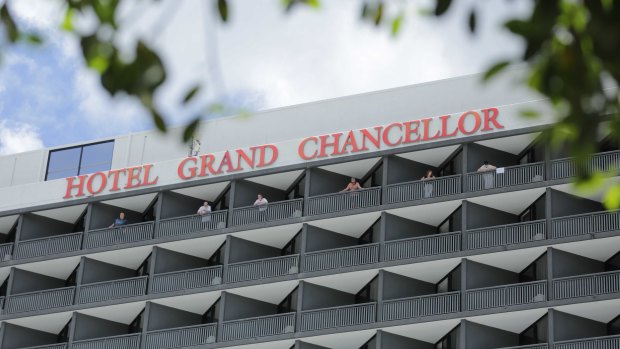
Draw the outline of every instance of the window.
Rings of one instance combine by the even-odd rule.
[[[75,286],[77,282],[77,274],[79,267],[79,263],[78,265],[69,276],[65,281],[65,287],[71,286]]]
[[[72,321],[69,321],[58,334],[56,342],[59,343],[65,343],[68,341],[69,335],[69,330],[71,322]]]
[[[438,174],[440,176],[448,176],[457,174],[461,173],[463,164],[462,159],[462,150],[459,150],[456,154],[439,169]]]
[[[219,309],[220,299],[218,299],[203,315],[201,320],[203,324],[214,323],[218,322]]]
[[[75,147],[50,151],[49,155],[45,180],[50,180],[97,172],[110,170],[111,166],[114,145],[114,141],[106,141],[98,143]]]
[[[217,199],[216,200],[212,206],[212,210],[214,211],[225,210],[229,208],[228,205],[229,205],[230,197],[230,190],[231,186],[229,184],[228,186],[225,190],[224,194],[222,195]]]
[[[277,309],[277,313],[280,314],[294,312],[296,311],[298,298],[297,299],[298,292],[298,288],[295,288],[283,301],[278,304]]]
[[[378,277],[375,277],[355,295],[355,304],[359,304],[377,301],[378,295]]]
[[[371,174],[367,177],[363,183],[361,183],[364,188],[369,188],[373,187],[380,186],[382,185],[383,165],[382,163],[375,168]]]
[[[544,253],[527,267],[519,273],[519,282],[531,282],[535,281],[544,280],[547,278],[547,258],[546,253]]]
[[[222,265],[223,263],[223,255],[224,253],[225,241],[217,250],[207,261],[207,266],[213,266]]]
[[[373,243],[373,242],[375,235],[375,230],[377,230],[377,233],[380,228],[380,219],[378,219],[375,223],[366,230],[358,239],[358,244],[360,245]]]
[[[461,269],[460,265],[454,269],[445,277],[436,284],[436,293],[444,293],[456,291],[460,290],[461,286]]]
[[[458,327],[454,329],[439,341],[435,344],[435,349],[457,349],[460,347],[459,344],[459,327]]]
[[[134,320],[129,324],[128,329],[128,334],[141,332],[143,327],[143,319],[144,311],[143,309]]]
[[[447,218],[438,226],[437,231],[438,234],[457,231],[461,229],[461,207],[459,207]]]
[[[547,342],[548,338],[548,330],[547,315],[544,315],[535,323],[524,331],[519,335],[519,345],[526,345],[542,343]]]
[[[284,256],[289,255],[296,254],[300,253],[301,247],[301,241],[300,237],[301,231],[300,231],[281,249],[281,255]]]
[[[541,195],[536,201],[522,212],[519,216],[519,222],[525,222],[532,221],[545,218],[545,194]]]
[[[620,270],[620,251],[606,261],[605,264],[605,271],[611,271]]]
[[[376,335],[375,335],[368,341],[359,348],[360,349],[376,349],[377,347],[376,339]]]
[[[303,174],[297,181],[287,194],[287,199],[291,200],[294,199],[302,198],[304,197],[305,189],[305,174]]]

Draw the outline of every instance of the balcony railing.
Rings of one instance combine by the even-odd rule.
[[[376,316],[376,302],[359,304],[312,310],[302,311],[301,318],[300,331],[307,331],[365,324],[375,322]]]
[[[309,272],[347,267],[375,263],[378,261],[379,243],[371,243],[373,244],[368,244],[351,247],[332,249],[307,253],[304,258],[303,271]]]
[[[558,238],[610,231],[620,230],[620,211],[611,211],[609,212],[602,212],[588,213],[570,216],[553,218],[552,221],[552,238]]]
[[[222,266],[217,266],[209,267],[170,272],[153,275],[151,292],[156,293],[176,291],[186,289],[192,289],[210,286],[220,284],[222,283]]]
[[[519,223],[473,229],[465,232],[463,248],[468,250],[515,244],[546,239],[546,227],[545,220],[536,220],[538,221],[523,222]]]
[[[384,201],[387,203],[394,203],[418,200],[423,199],[458,194],[462,192],[461,185],[462,180],[460,175],[453,175],[451,176],[441,177],[431,180],[420,180],[403,183],[391,184],[386,187],[386,197]]]
[[[527,184],[544,180],[544,162],[533,163],[501,168],[493,171],[468,173],[466,176],[467,190],[471,192],[496,188]]]
[[[615,349],[620,348],[620,335],[613,335],[609,336],[593,337],[592,338],[569,340],[556,342],[554,345],[554,349]]]
[[[0,262],[6,261],[10,259],[11,259],[12,255],[13,247],[14,243],[8,243],[4,244],[0,244]]]
[[[232,212],[232,225],[234,226],[251,224],[272,221],[279,221],[294,218],[302,217],[303,199],[297,199],[270,203],[265,205],[234,208]]]
[[[75,286],[24,293],[11,295],[8,297],[5,311],[8,313],[15,313],[55,308],[67,306],[73,304],[75,290]]]
[[[563,299],[614,293],[620,292],[620,271],[609,271],[611,272],[606,272],[558,278],[553,280],[553,289],[555,299]]]
[[[117,280],[100,282],[80,285],[76,303],[80,304],[87,303],[105,301],[103,300],[118,299],[132,297],[146,294],[147,276],[141,276],[132,278]]]
[[[72,347],[74,349],[138,349],[140,346],[140,334],[136,333],[137,334],[131,334],[109,337],[77,341],[73,342]]]
[[[148,349],[173,348],[185,347],[213,343],[216,341],[216,330],[217,326],[216,322],[211,324],[206,324],[153,331],[146,333],[145,348]]]
[[[67,348],[68,344],[66,343],[58,343],[54,344],[50,344],[34,346],[22,348],[19,349],[63,349]]]
[[[383,245],[383,260],[388,261],[419,257],[424,256],[441,254],[455,252],[461,249],[461,232],[446,233],[411,238],[388,241]]]
[[[84,241],[84,248],[92,248],[108,246],[146,240],[151,239],[153,235],[154,222],[146,222],[142,223],[134,224],[119,227],[107,228],[89,231],[85,234]]]
[[[275,277],[284,275],[295,274],[299,272],[299,254],[282,256],[258,260],[235,263],[228,265],[226,276],[227,282],[237,282]]]
[[[217,211],[210,214],[202,216],[198,215],[191,215],[180,217],[161,219],[158,223],[158,227],[155,233],[155,237],[174,236],[182,235],[202,231],[207,231],[226,228],[227,211]]]
[[[382,320],[385,321],[406,319],[419,317],[459,312],[460,308],[460,291],[447,293],[426,295],[385,301],[383,304],[382,315]]]
[[[601,171],[605,172],[616,171],[620,168],[620,151],[611,151],[609,152],[605,152],[594,154],[590,160],[585,165],[585,169],[590,172]],[[573,161],[573,158],[564,158],[564,159],[551,160],[552,179],[560,179],[574,177],[576,174],[576,167]]]
[[[525,345],[521,346],[507,347],[498,348],[501,349],[546,349],[548,348],[548,344],[546,343],[539,343],[537,344]]]
[[[337,212],[348,210],[376,206],[381,204],[381,187],[374,187],[372,188],[363,189],[351,192],[337,193],[315,196],[308,198],[308,215],[314,215]]]
[[[40,256],[76,251],[80,249],[83,234],[81,232],[77,233],[65,234],[23,241],[17,241],[15,248],[15,259],[30,258]]]
[[[295,313],[287,313],[285,314],[281,314],[236,320],[231,321],[227,321],[222,324],[222,341],[226,341],[270,336],[288,333],[292,334],[295,330]]]
[[[547,281],[535,281],[531,282],[505,285],[482,288],[465,291],[465,303],[467,310],[475,310],[509,306],[525,304],[539,302],[543,302],[547,300]]]

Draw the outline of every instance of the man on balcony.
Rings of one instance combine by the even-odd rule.
[[[125,218],[125,214],[124,212],[120,212],[119,214],[119,218],[116,218],[114,222],[110,227],[111,228],[115,227],[119,227],[123,226],[127,224],[127,220]]]
[[[262,220],[266,220],[266,213],[268,205],[268,203],[267,199],[263,197],[263,195],[259,193],[257,196],[257,200],[254,202],[253,206],[257,207]]]
[[[483,165],[476,171],[479,172],[485,172],[483,175],[484,189],[489,189],[494,187],[494,175],[493,171],[496,171],[497,168],[494,166],[489,164],[488,160],[484,160]]]
[[[203,205],[199,207],[198,211],[197,212],[198,215],[202,216],[201,221],[204,223],[211,221],[211,207],[207,201],[205,201]]]

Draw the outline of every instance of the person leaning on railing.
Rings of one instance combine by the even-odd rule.
[[[201,221],[204,223],[211,221],[211,207],[207,201],[205,201],[202,206],[200,206],[197,212],[198,215],[202,216]]]
[[[479,172],[485,172],[483,175],[484,189],[489,189],[494,187],[494,177],[492,171],[496,171],[497,168],[489,163],[486,159],[482,166],[476,171]]]
[[[425,181],[424,186],[424,198],[428,198],[432,196],[433,192],[433,185],[431,181],[435,179],[436,178],[431,169],[427,169],[426,174],[420,180]]]
[[[124,212],[120,212],[119,214],[119,218],[116,218],[112,225],[108,228],[119,227],[123,226],[127,224],[127,220],[125,218],[125,214]]]
[[[257,199],[254,203],[253,206],[258,208],[258,210],[264,220],[266,217],[266,212],[268,205],[268,201],[261,193],[257,194]]]
[[[346,187],[342,190],[339,192],[355,192],[359,190],[364,189],[363,188],[356,179],[356,178],[352,177],[350,181]],[[353,193],[350,195],[351,201],[348,205],[352,207],[357,207],[357,202],[359,199],[359,194],[357,193],[353,194]]]

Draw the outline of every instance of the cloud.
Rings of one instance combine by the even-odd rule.
[[[3,120],[0,123],[0,155],[5,155],[23,152],[40,149],[43,147],[43,142],[36,128],[30,125],[22,123],[13,123]]]

